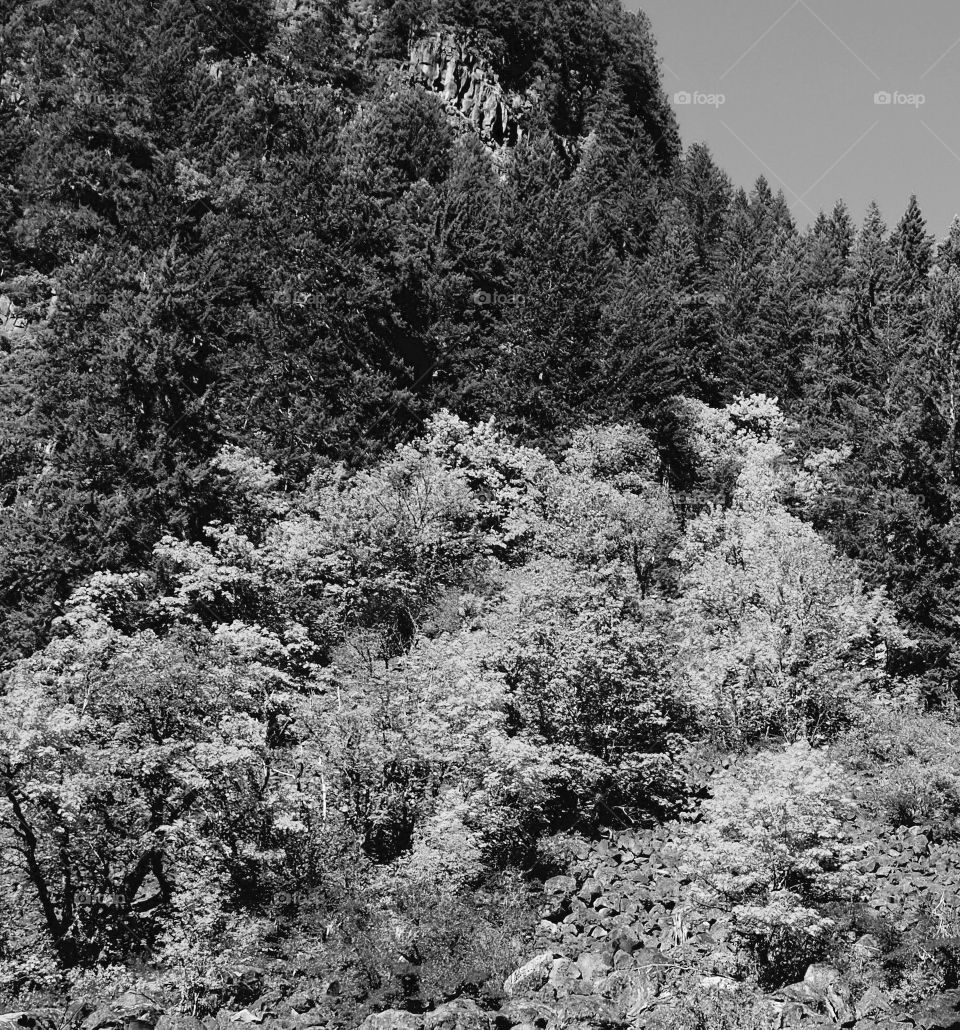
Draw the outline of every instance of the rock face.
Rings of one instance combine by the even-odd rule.
[[[524,116],[530,105],[530,100],[519,94],[508,93],[502,86],[489,60],[477,54],[467,42],[458,40],[449,34],[438,33],[418,40],[412,44],[409,57],[409,71],[422,85],[441,96],[448,110],[466,120],[487,144],[498,147],[515,145],[522,136]]]
[[[57,298],[49,279],[38,274],[22,276],[8,282],[0,282],[0,352],[9,350],[26,340],[53,317],[57,304]],[[31,300],[14,299],[24,294]]]

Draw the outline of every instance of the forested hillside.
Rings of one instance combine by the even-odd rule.
[[[803,231],[765,180],[737,189],[700,143],[681,144],[648,21],[606,0],[43,0],[7,12],[0,27],[0,989],[4,1026],[208,1030],[235,1022],[375,1030],[598,1027],[738,1030],[799,1024],[952,1026],[960,1017],[960,523],[960,221],[936,244],[913,197],[891,230],[873,205],[860,223],[841,201]]]

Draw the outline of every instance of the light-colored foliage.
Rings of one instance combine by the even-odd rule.
[[[789,513],[778,501],[777,443],[751,435],[752,445],[743,445],[733,502],[729,508],[714,507],[691,522],[677,551],[680,596],[674,612],[681,635],[682,667],[692,686],[702,717],[722,742],[735,746],[771,733],[815,740],[836,731],[848,717],[850,706],[890,687],[885,660],[889,643],[906,644],[884,595],[864,588],[852,563],[842,557],[810,527]]]
[[[815,958],[831,934],[834,925],[821,909],[830,902],[856,900],[862,881],[848,864],[862,853],[845,826],[854,808],[851,800],[843,795],[841,771],[802,741],[779,751],[761,752],[714,782],[712,799],[703,804],[704,822],[685,848],[684,862],[693,876],[692,897],[729,912],[735,932],[749,945],[763,966],[804,969],[804,963]]]

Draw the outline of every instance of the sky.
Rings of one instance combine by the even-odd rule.
[[[624,0],[627,9],[646,11],[659,46],[664,87],[673,101],[684,145],[703,140],[736,185],[749,186],[763,173],[775,188],[782,187],[798,225],[804,226],[843,197],[858,223],[874,198],[891,228],[900,218],[912,193],[916,194],[931,232],[943,238],[960,206],[960,2],[952,0],[796,0]]]

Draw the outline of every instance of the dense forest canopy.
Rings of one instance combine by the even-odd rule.
[[[960,654],[960,221],[936,244],[913,196],[891,231],[874,205],[860,223],[841,201],[804,230],[766,180],[738,189],[699,142],[683,147],[662,83],[650,23],[609,0],[41,0],[8,10],[0,26],[0,678],[0,994],[74,990],[138,961],[161,969],[194,1015],[243,1001],[250,954],[327,955],[330,1027],[394,1006],[414,1013],[466,996],[488,1007],[537,934],[533,885],[567,870],[570,840],[687,817],[703,826],[684,846],[690,895],[733,940],[724,974],[778,988],[828,958],[862,988],[877,971],[850,958],[864,888],[845,812],[854,794],[875,836],[920,827],[944,847],[958,835],[960,731],[954,729]],[[921,942],[874,926],[890,996],[905,1003],[957,979]],[[702,777],[704,754],[746,756],[712,788]],[[504,144],[490,139],[484,104],[517,129]],[[429,75],[413,52],[440,55]],[[763,805],[788,813],[771,829]],[[901,765],[875,776],[880,755]]]

